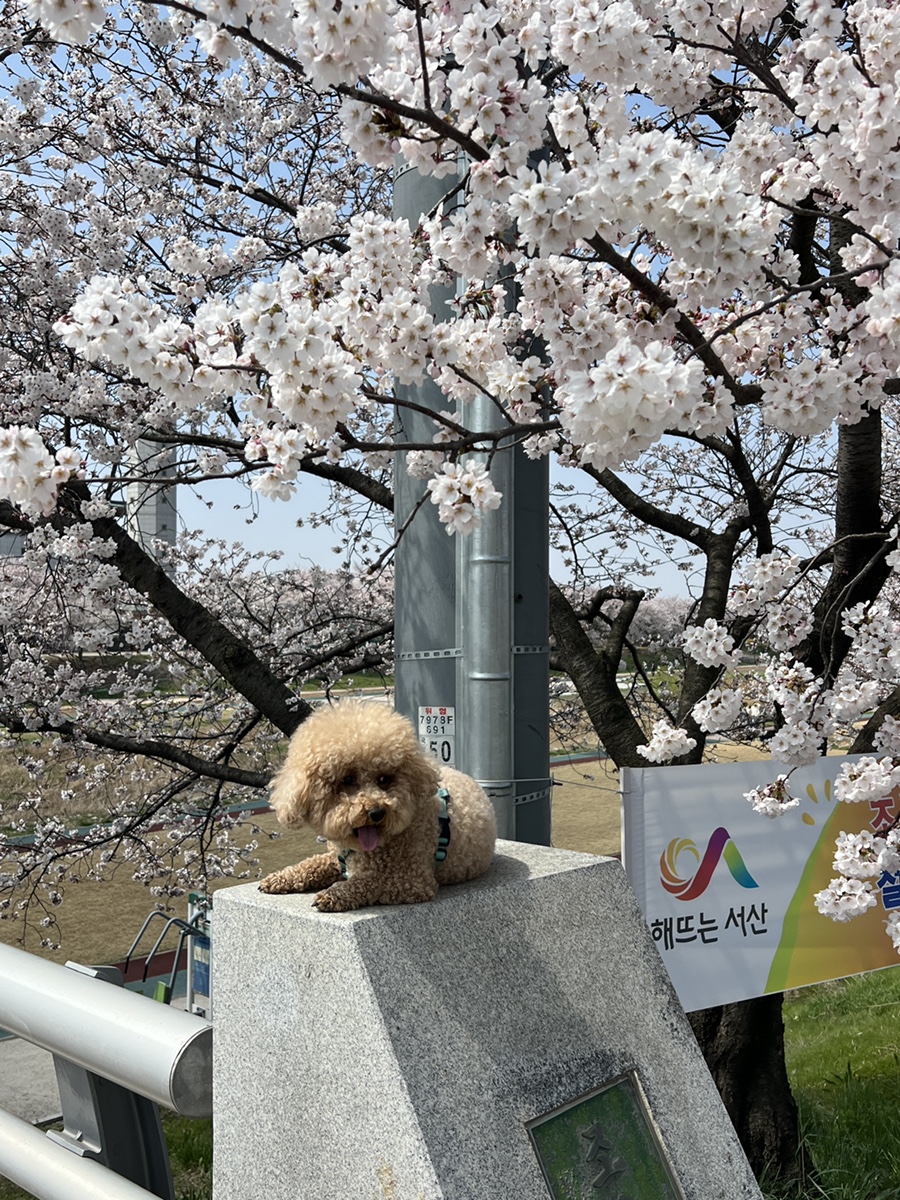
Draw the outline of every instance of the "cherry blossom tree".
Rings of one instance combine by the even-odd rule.
[[[7,526],[31,531],[37,551],[62,560],[79,539],[101,582],[115,573],[258,713],[284,733],[299,719],[296,688],[254,651],[235,612],[213,613],[140,550],[115,516],[141,440],[171,448],[175,479],[241,476],[261,498],[287,496],[311,472],[387,508],[387,445],[399,448],[450,532],[465,533],[501,501],[489,474],[493,448],[516,441],[530,456],[550,455],[596,488],[586,523],[600,529],[615,511],[619,538],[638,528],[694,556],[698,595],[681,638],[684,669],[672,695],[644,680],[648,706],[636,715],[615,678],[643,599],[632,581],[576,570],[574,594],[552,590],[556,646],[608,751],[618,763],[699,759],[707,733],[732,728],[751,710],[772,714],[771,751],[789,766],[809,761],[839,729],[877,707],[858,740],[883,755],[846,783],[846,797],[893,786],[897,758],[893,617],[885,602],[897,552],[892,493],[882,476],[882,409],[898,392],[900,155],[895,114],[900,18],[888,0],[714,3],[703,0],[566,0],[562,3],[459,0],[207,0],[157,5],[76,0],[6,0],[4,131],[0,483]],[[396,156],[446,184],[448,198],[413,227],[388,215],[385,182]],[[408,389],[428,377],[445,397],[430,440],[390,443],[398,411],[416,404]],[[857,883],[822,902],[841,916],[860,904],[859,865],[896,850],[885,846],[842,846],[839,872]],[[735,665],[754,639],[770,657],[746,695]],[[769,814],[790,802],[789,777],[752,799]],[[468,414],[475,395],[492,401],[496,427],[473,431]],[[456,286],[453,316],[431,311],[430,290]],[[724,1013],[702,1037],[713,1059],[718,1033],[738,1019]],[[802,521],[821,498],[828,519],[808,534]],[[569,520],[562,533],[575,562],[585,546]]]
[[[305,681],[325,690],[348,674],[387,670],[392,622],[390,579],[366,582],[340,573],[278,569],[279,552],[249,556],[228,545],[185,539],[184,549],[171,549],[156,570],[203,629],[205,642],[184,638],[157,606],[125,583],[96,538],[71,526],[64,536],[32,536],[25,556],[0,563],[2,697],[0,711],[8,767],[4,775],[3,834],[0,840],[0,916],[40,926],[49,945],[56,931],[52,908],[62,902],[69,884],[85,879],[103,880],[111,869],[126,869],[156,897],[168,902],[220,876],[249,877],[261,831],[243,813],[266,806],[266,786],[281,755],[285,734],[312,710],[300,691]],[[229,675],[237,671],[256,674],[255,684],[237,686]],[[271,703],[246,698],[255,687],[272,693]],[[229,674],[212,665],[217,654],[233,660]]]
[[[264,794],[278,742],[291,732],[308,710],[303,683],[328,683],[348,670],[384,667],[391,624],[390,577],[365,582],[285,570],[276,553],[260,558],[185,535],[177,550],[145,546],[124,514],[130,484],[150,495],[158,488],[262,473],[243,452],[235,409],[220,396],[211,419],[181,418],[179,407],[108,359],[97,365],[75,358],[51,330],[97,269],[133,274],[189,308],[209,290],[271,277],[332,228],[323,212],[383,207],[384,175],[346,156],[334,107],[264,58],[236,77],[144,5],[125,10],[109,37],[79,52],[56,44],[21,4],[3,6],[0,304],[0,524],[29,538],[24,559],[1,561],[3,595],[0,652],[0,723],[23,768],[14,796],[3,799],[4,846],[0,916],[29,915],[53,938],[52,912],[71,880],[101,873],[111,860],[123,861],[163,899],[222,873],[241,873],[253,856],[253,837],[229,836],[234,804]],[[382,470],[330,462],[323,449],[300,456],[297,473],[354,484],[357,506],[391,505]],[[338,514],[352,553],[359,514],[346,502]],[[72,838],[73,815],[98,825]],[[100,10],[78,5],[78,21]]]

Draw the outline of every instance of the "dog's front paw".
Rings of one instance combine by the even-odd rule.
[[[351,898],[343,894],[341,889],[332,887],[318,893],[313,902],[315,908],[322,912],[343,912],[351,910],[359,906],[352,902]]]
[[[329,885],[341,878],[341,868],[337,859],[332,853],[324,853],[305,860],[264,877],[259,886],[260,890],[267,893],[280,894],[310,892]]]
[[[267,875],[259,883],[259,891],[270,894],[286,894],[300,890],[294,884],[293,871],[284,870]]]

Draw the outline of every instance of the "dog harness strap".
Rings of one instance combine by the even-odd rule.
[[[438,844],[435,854],[435,862],[443,862],[446,858],[451,835],[448,805],[451,796],[446,788],[440,788],[437,793],[440,804],[439,819],[439,833]]]
[[[349,849],[338,855],[338,859],[341,869],[342,879],[348,879],[347,860],[354,852],[352,849]]]

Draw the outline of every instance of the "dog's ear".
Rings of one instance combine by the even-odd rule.
[[[411,753],[403,764],[401,771],[413,793],[420,796],[432,795],[437,792],[439,780],[439,767],[437,761],[419,749],[416,744],[415,752]]]
[[[270,786],[270,803],[280,823],[288,827],[297,828],[304,824],[313,798],[313,782],[309,775],[288,760],[275,775]]]

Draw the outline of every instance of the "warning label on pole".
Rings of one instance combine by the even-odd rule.
[[[454,707],[440,706],[425,706],[418,708],[418,729],[419,739],[423,746],[444,765],[451,766],[455,765],[455,740],[456,728]]]

